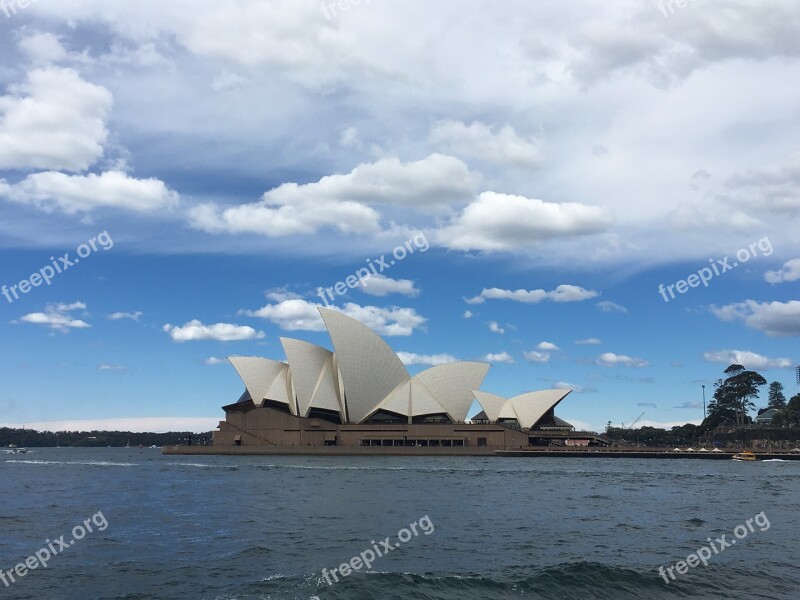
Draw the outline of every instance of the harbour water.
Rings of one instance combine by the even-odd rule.
[[[0,570],[11,570],[16,580],[7,586],[0,582],[0,598],[48,600],[55,598],[149,600],[339,599],[416,598],[435,600],[533,598],[798,598],[800,552],[797,537],[800,508],[800,462],[736,463],[732,461],[438,457],[286,457],[164,456],[156,449],[33,448],[29,454],[0,454]],[[666,582],[657,569],[673,565],[724,535],[735,543],[712,554],[707,561]],[[393,550],[348,574],[339,569],[337,579],[322,576],[370,550],[375,551],[388,536]],[[12,569],[45,548],[59,550],[47,563],[18,577]],[[63,535],[66,547],[52,543]]]

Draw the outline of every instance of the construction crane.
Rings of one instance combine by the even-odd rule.
[[[642,412],[637,418],[633,420],[627,428],[629,429],[633,429],[634,425],[639,422],[640,419],[644,416],[645,412]],[[624,429],[624,425],[623,423],[623,427]]]

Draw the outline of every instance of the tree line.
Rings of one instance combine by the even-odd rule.
[[[753,412],[757,409],[755,402],[759,397],[761,388],[767,384],[767,380],[756,371],[748,370],[740,364],[731,364],[724,372],[727,377],[717,380],[714,385],[715,392],[708,406],[707,414],[701,425],[687,424],[673,427],[669,430],[646,426],[635,430],[615,427],[608,423],[605,433],[610,440],[660,447],[691,445],[697,443],[708,433],[720,427],[740,427],[754,424]],[[780,382],[775,381],[769,384],[767,406],[756,413],[756,417],[768,409],[775,409],[776,413],[772,420],[772,425],[779,427],[800,427],[800,392],[787,401]]]
[[[714,395],[708,407],[708,414],[701,426],[706,430],[728,425],[741,426],[751,424],[754,420],[750,413],[756,409],[755,401],[759,396],[759,389],[767,384],[767,380],[755,371],[748,370],[740,364],[732,364],[724,371],[727,377],[716,382]],[[772,425],[785,426],[800,426],[800,394],[796,394],[787,403],[781,382],[776,381],[769,384],[767,407],[757,414],[773,408],[777,411],[772,421]]]
[[[212,432],[198,433],[187,432],[143,433],[112,431],[82,431],[42,432],[29,429],[0,428],[0,447],[7,447],[12,444],[19,447],[105,447],[110,446],[114,447],[133,446],[146,446],[185,445],[191,442],[194,445],[210,444]]]

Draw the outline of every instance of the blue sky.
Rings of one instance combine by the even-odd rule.
[[[331,347],[316,312],[318,287],[331,287],[385,255],[386,270],[334,300],[336,306],[374,328],[403,358],[412,373],[447,360],[485,360],[493,364],[482,389],[505,396],[554,386],[574,389],[558,413],[578,425],[601,429],[608,422],[670,425],[702,419],[702,396],[731,362],[740,362],[793,392],[800,321],[800,283],[798,101],[800,7],[789,1],[693,3],[665,17],[654,2],[506,3],[501,5],[407,2],[360,3],[333,17],[316,2],[169,2],[107,3],[91,0],[40,1],[0,17],[0,262],[2,353],[0,425],[210,430],[244,388],[233,369],[220,360],[232,354],[284,358],[278,337],[291,336]],[[81,253],[79,263],[22,292],[66,253],[72,262]],[[393,250],[407,242],[414,252],[391,265]]]

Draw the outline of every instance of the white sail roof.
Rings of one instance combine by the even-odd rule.
[[[281,337],[281,341],[289,363],[294,390],[297,397],[299,416],[306,417],[312,407],[330,410],[338,412],[344,421],[338,387],[338,375],[334,370],[333,353],[322,347],[300,340]]]
[[[506,398],[490,393],[477,390],[472,390],[473,394],[480,404],[487,417],[491,421],[497,421],[500,417],[501,411],[507,400]]]
[[[365,419],[400,384],[410,379],[407,370],[395,353],[379,336],[368,327],[336,310],[318,307],[332,340],[344,386],[346,403],[350,421],[358,423]]]
[[[516,419],[522,429],[531,429],[550,410],[563,400],[572,390],[552,389],[525,393],[507,400],[499,396],[480,391],[472,391],[491,422],[500,419]]]
[[[489,363],[473,362],[454,362],[432,367],[413,376],[413,382],[424,385],[443,407],[445,412],[455,421],[465,421],[473,402],[473,394],[472,390],[480,387],[490,367]],[[415,406],[414,415],[429,413],[418,413]]]
[[[549,410],[553,408],[571,392],[571,390],[555,389],[531,392],[513,397],[509,401],[512,405],[517,416],[517,420],[522,428],[528,429],[534,426]]]
[[[258,357],[249,357],[236,356],[228,358],[244,383],[246,388],[256,406],[262,406],[270,391],[276,379],[283,373],[285,383],[285,369],[289,367],[286,363]],[[290,404],[287,396],[286,403]],[[286,396],[285,391],[282,397]]]

